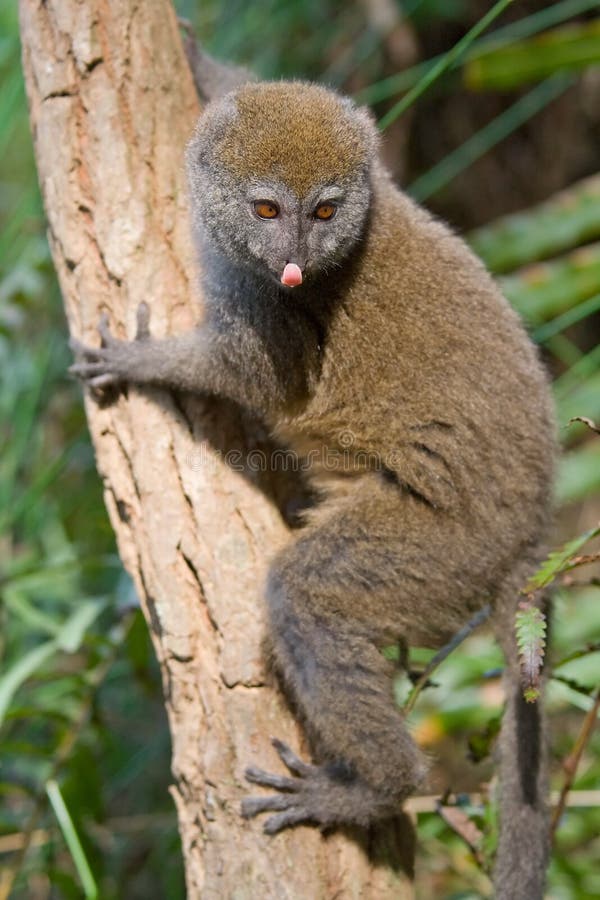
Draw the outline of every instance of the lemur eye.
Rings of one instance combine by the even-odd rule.
[[[326,202],[318,205],[315,210],[314,213],[315,218],[322,220],[329,220],[335,215],[337,208],[335,204],[330,202]]]
[[[259,200],[254,202],[254,211],[261,219],[275,219],[279,214],[279,207],[275,202],[267,200]]]

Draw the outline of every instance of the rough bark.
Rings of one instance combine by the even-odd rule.
[[[244,766],[252,761],[271,769],[275,761],[268,736],[276,734],[297,748],[302,741],[296,725],[265,673],[260,649],[263,630],[261,586],[267,559],[287,536],[276,507],[246,477],[227,466],[215,448],[255,437],[241,434],[229,411],[216,406],[177,400],[164,392],[131,390],[103,408],[88,397],[85,404],[108,509],[124,565],[134,578],[160,662],[173,745],[174,798],[178,811],[189,898],[261,898],[404,897],[413,893],[398,864],[412,856],[410,830],[390,827],[377,835],[336,834],[325,838],[312,828],[299,828],[272,839],[263,835],[258,822],[242,822],[239,812]],[[153,333],[159,336],[188,329],[200,313],[186,205],[183,151],[198,112],[196,95],[183,53],[175,15],[168,0],[140,4],[131,0],[21,0],[23,59],[39,175],[49,226],[49,238],[72,334],[93,343],[100,311],[107,311],[117,335],[133,337],[135,310],[142,299],[151,304]]]

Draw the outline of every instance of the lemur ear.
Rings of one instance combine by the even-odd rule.
[[[239,116],[235,100],[235,92],[223,96],[210,103],[204,108],[198,120],[193,134],[186,148],[186,162],[189,173],[193,173],[196,167],[211,161],[219,141],[226,129]]]
[[[347,97],[342,98],[342,105],[345,111],[351,115],[353,121],[359,124],[369,152],[375,155],[379,150],[381,138],[374,115],[368,107],[358,105],[351,99]]]

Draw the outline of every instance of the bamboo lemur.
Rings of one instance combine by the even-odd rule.
[[[495,877],[498,898],[532,900],[542,897],[547,850],[540,712],[521,700],[512,622],[519,588],[539,560],[549,517],[554,448],[553,419],[546,378],[517,316],[466,244],[394,186],[378,157],[378,134],[370,115],[349,100],[313,83],[253,83],[240,71],[222,67],[203,55],[195,57],[198,89],[210,97],[187,150],[191,204],[201,266],[206,315],[197,331],[157,341],[147,334],[147,307],[140,308],[138,340],[117,341],[103,323],[101,348],[77,345],[74,372],[95,390],[122,381],[220,395],[256,411],[280,439],[310,462],[309,476],[321,499],[272,563],[266,591],[270,637],[282,679],[302,715],[319,764],[305,764],[280,742],[274,745],[293,778],[248,768],[248,781],[275,789],[273,794],[244,800],[245,817],[273,810],[264,827],[269,834],[301,822],[366,824],[395,815],[404,799],[422,784],[428,766],[393,701],[391,671],[380,649],[399,639],[431,647],[447,640],[481,605],[492,602],[498,635],[505,651],[507,704],[501,740],[501,833]]]

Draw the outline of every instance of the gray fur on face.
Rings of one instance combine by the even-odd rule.
[[[278,283],[287,261],[297,263],[309,279],[340,265],[360,238],[371,203],[370,167],[368,158],[352,175],[333,183],[326,180],[314,186],[305,196],[300,197],[280,179],[251,178],[242,180],[233,176],[211,151],[226,129],[235,129],[238,118],[233,94],[214,104],[186,150],[193,223],[200,246],[206,250],[219,251],[243,264],[251,266],[259,275],[271,275]],[[254,209],[254,203],[259,200],[270,201],[279,208],[278,217],[271,219],[259,219]],[[318,204],[331,200],[337,207],[331,220],[319,220],[314,214]]]

